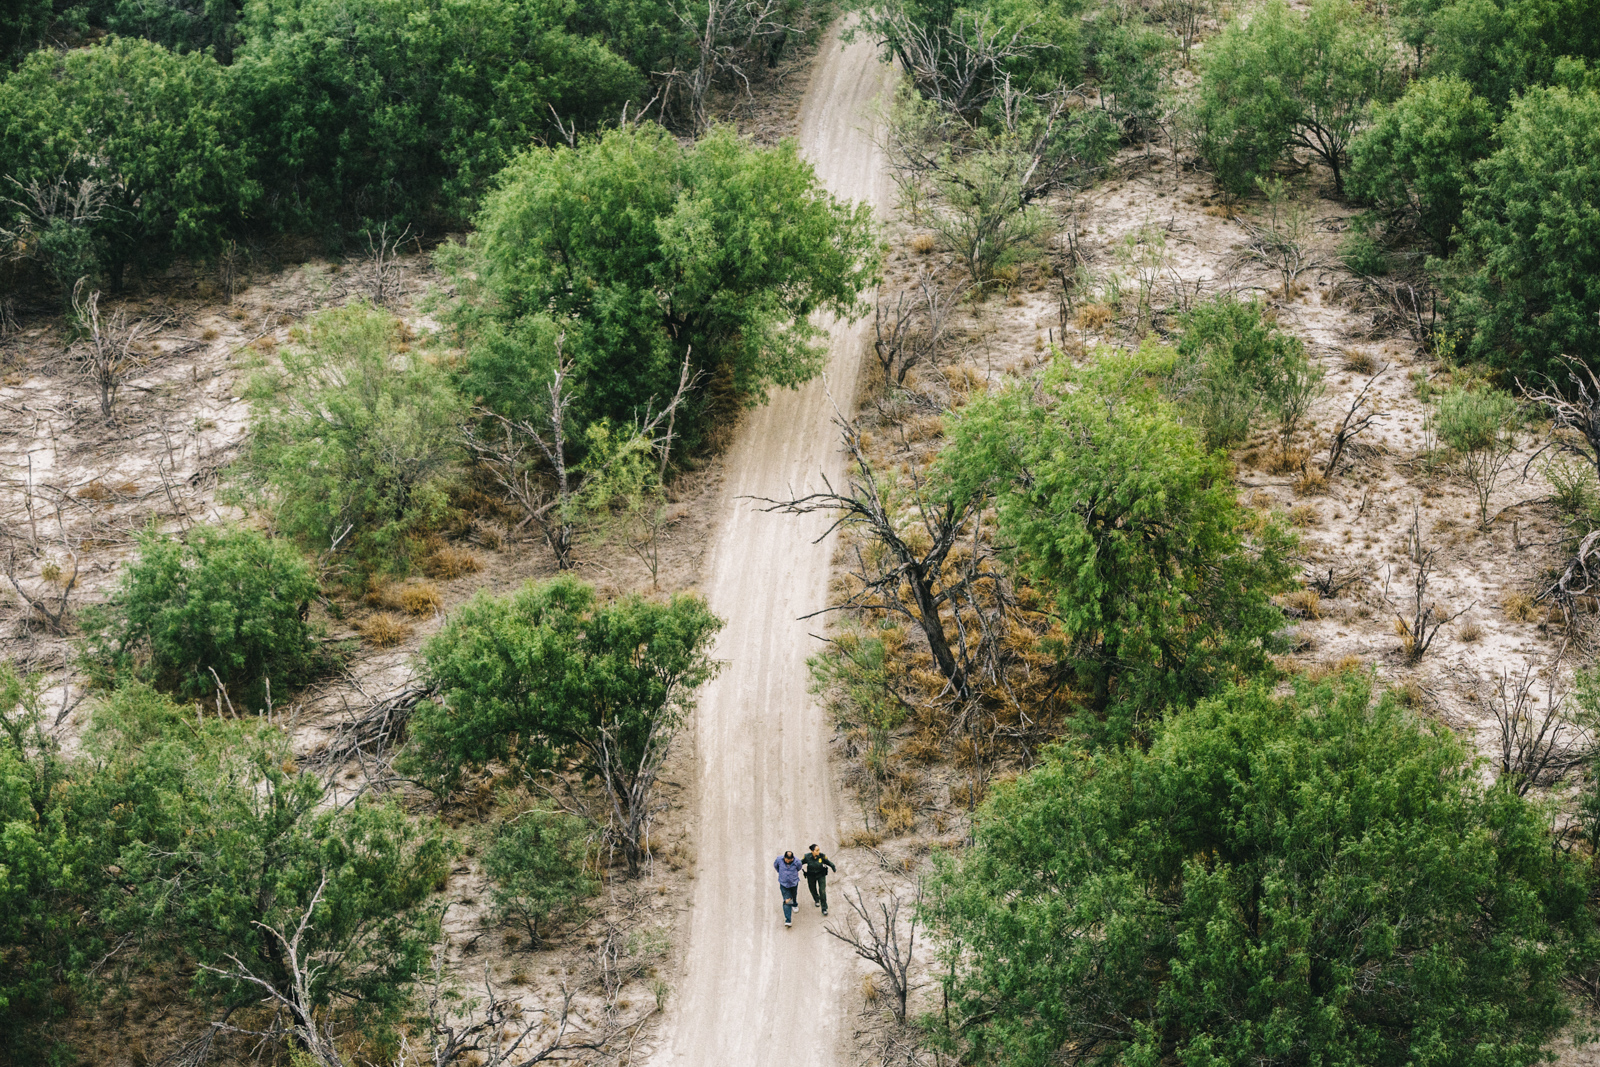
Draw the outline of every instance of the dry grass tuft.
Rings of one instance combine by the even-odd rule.
[[[870,829],[857,829],[846,834],[841,841],[845,848],[858,848],[863,847],[874,848],[881,844],[883,839],[881,834]]]
[[[1299,495],[1318,495],[1326,491],[1328,484],[1327,477],[1319,470],[1308,470],[1294,482],[1294,491]]]
[[[201,334],[202,340],[209,341],[215,340],[220,336],[220,332],[214,327],[207,327]]]
[[[108,499],[112,494],[111,490],[101,481],[97,479],[92,481],[87,485],[78,490],[75,495],[80,499],[99,502]]]
[[[1283,600],[1283,607],[1289,614],[1310,620],[1322,619],[1323,615],[1320,593],[1313,589],[1300,589],[1286,594]]]
[[[903,800],[886,800],[879,807],[879,814],[883,822],[883,831],[893,838],[911,832],[915,826],[915,812],[911,805]]]
[[[367,641],[378,648],[388,648],[399,644],[411,634],[411,627],[396,616],[386,613],[381,613],[371,617],[359,624],[358,628]]]
[[[902,750],[907,757],[913,760],[928,764],[940,762],[944,757],[943,739],[937,731],[929,729],[920,732],[906,740],[903,745]]]
[[[1301,471],[1305,468],[1309,455],[1308,451],[1303,448],[1294,448],[1281,452],[1273,459],[1269,469],[1272,474],[1286,474]]]
[[[1538,617],[1538,608],[1530,596],[1522,592],[1508,592],[1502,600],[1502,608],[1506,616],[1513,621],[1522,622],[1532,622]]]
[[[1377,360],[1369,353],[1347,348],[1343,350],[1342,355],[1341,369],[1347,371],[1364,375],[1371,375],[1377,371]]]
[[[1336,660],[1329,660],[1309,667],[1305,672],[1305,676],[1308,681],[1317,682],[1332,677],[1361,670],[1364,666],[1359,657],[1352,654],[1348,654]]]
[[[1078,328],[1086,330],[1101,330],[1110,325],[1114,318],[1114,310],[1111,306],[1104,304],[1087,304],[1078,311],[1075,321]]]
[[[937,248],[937,242],[935,236],[930,233],[918,233],[912,237],[910,244],[913,252],[924,255],[932,252]]]
[[[1289,520],[1292,525],[1303,528],[1314,526],[1319,524],[1321,520],[1320,512],[1314,507],[1310,505],[1300,505],[1291,509],[1288,515]]]
[[[451,580],[478,572],[481,568],[481,564],[471,552],[448,545],[442,545],[436,549],[422,561],[422,569],[428,576],[436,579]]]
[[[879,1000],[880,992],[877,983],[872,975],[865,975],[862,979],[861,991],[864,1002],[869,1007],[876,1006]]]
[[[1483,637],[1484,631],[1481,625],[1475,620],[1470,618],[1463,621],[1457,628],[1457,638],[1466,643],[1475,643]]]
[[[415,617],[431,616],[441,611],[443,602],[439,590],[433,584],[421,584],[407,587],[401,590],[395,600],[395,604],[408,615]]]

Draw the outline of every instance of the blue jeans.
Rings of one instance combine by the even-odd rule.
[[[792,921],[793,910],[797,907],[797,897],[798,885],[785,887],[780,885],[780,891],[785,922],[788,923]]]

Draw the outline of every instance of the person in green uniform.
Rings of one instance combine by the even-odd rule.
[[[802,860],[802,869],[815,906],[820,906],[822,916],[828,914],[828,904],[826,890],[826,881],[829,870],[838,871],[836,866],[813,842]]]

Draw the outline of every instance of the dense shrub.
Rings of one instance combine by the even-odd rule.
[[[577,915],[585,899],[593,895],[600,886],[587,865],[589,829],[581,819],[557,811],[534,808],[507,819],[496,828],[483,858],[484,870],[493,884],[490,895],[498,919],[522,924],[535,948],[547,940],[552,928]]]
[[[1467,83],[1457,78],[1434,78],[1413,83],[1395,104],[1377,110],[1371,127],[1358,136],[1352,148],[1351,189],[1355,196],[1372,202],[1392,231],[1419,230],[1432,244],[1438,254],[1447,254],[1473,180],[1473,164],[1491,149],[1494,123],[1488,103],[1474,94]]]
[[[1460,245],[1446,280],[1452,299],[1450,318],[1471,331],[1470,356],[1522,374],[1556,372],[1555,360],[1562,354],[1585,356],[1600,350],[1600,147],[1600,93],[1559,88],[1534,88],[1515,101],[1498,130],[1498,147],[1481,165],[1460,224]]]
[[[1060,622],[1074,637],[1060,652],[1094,720],[1084,726],[1119,741],[1148,719],[1212,693],[1234,678],[1266,672],[1283,619],[1269,598],[1287,587],[1292,575],[1286,535],[1239,506],[1225,459],[1202,447],[1198,431],[1182,422],[1149,381],[1169,371],[1176,354],[1152,346],[1135,355],[1105,353],[1095,368],[1079,373],[1060,361],[1041,379],[974,401],[950,429],[950,444],[941,459],[959,500],[986,486],[994,495],[1000,542],[1010,546],[1011,561],[1043,592],[1054,597]]]
[[[1415,33],[1425,54],[1423,69],[1427,74],[1456,76],[1470,83],[1476,93],[1503,110],[1520,91],[1555,81],[1564,56],[1592,62],[1600,59],[1600,10],[1586,0],[1437,0],[1421,5]]]
[[[310,567],[293,547],[248,528],[197,527],[181,542],[150,531],[141,538],[139,557],[127,567],[111,604],[87,616],[87,662],[102,681],[113,682],[131,676],[187,696],[210,695],[218,678],[237,695],[249,699],[261,696],[263,682],[274,681],[284,688],[304,680],[320,663],[319,645],[305,615],[318,587]]]
[[[517,346],[526,320],[549,315],[566,334],[580,401],[574,415],[580,425],[601,418],[630,422],[653,396],[659,402],[674,394],[684,358],[747,403],[760,401],[769,388],[803,382],[820,368],[819,330],[808,317],[821,309],[848,315],[859,310],[859,295],[876,275],[877,249],[866,206],[846,207],[827,193],[791,143],[759,149],[724,127],[686,148],[661,127],[647,123],[568,147],[529,150],[510,165],[486,203],[463,270],[477,271],[503,344]],[[703,428],[704,398],[677,425],[691,436]],[[540,355],[528,351],[529,376],[541,373]]]
[[[0,178],[74,192],[87,180],[103,204],[88,229],[112,287],[120,286],[126,264],[160,259],[164,254],[203,252],[215,246],[228,226],[238,226],[260,193],[250,175],[252,160],[232,91],[233,73],[202,52],[178,55],[158,45],[137,39],[113,38],[94,46],[65,52],[35,51],[0,87]],[[48,230],[50,219],[17,216],[13,205],[0,200],[0,220],[11,210],[12,224]],[[3,195],[15,197],[15,185]]]
[[[0,1047],[11,1064],[59,1063],[61,1019],[75,1011],[91,1015],[108,986],[181,968],[204,1013],[259,1005],[263,989],[240,978],[241,966],[290,999],[300,997],[270,928],[293,933],[316,897],[317,907],[299,943],[303,959],[313,964],[304,993],[306,1006],[334,1031],[382,1039],[397,1018],[438,930],[428,900],[452,853],[435,822],[409,819],[396,805],[346,798],[332,805],[318,775],[295,769],[288,737],[278,726],[196,714],[137,683],[115,690],[99,703],[79,752],[68,759],[38,727],[37,702],[13,704],[15,676],[0,668],[7,738],[0,738],[0,808],[6,820],[0,840],[0,956]],[[139,950],[107,956],[118,945]]]
[[[1244,442],[1253,430],[1255,416],[1263,409],[1281,420],[1314,374],[1301,342],[1266,319],[1266,309],[1256,301],[1244,302],[1225,294],[1202,303],[1183,316],[1178,351],[1181,357],[1168,392],[1201,430],[1206,448],[1228,448]]]
[[[245,38],[236,62],[243,99],[261,150],[263,183],[271,190],[274,210],[288,222],[404,218],[460,225],[496,173],[526,144],[556,135],[552,109],[565,121],[585,126],[618,115],[624,101],[648,98],[639,72],[600,43],[568,31],[571,7],[534,0],[354,0],[251,0],[245,7]]]
[[[297,332],[296,343],[282,353],[282,373],[265,373],[252,387],[252,437],[239,471],[281,529],[311,551],[334,554],[350,560],[358,571],[405,570],[426,535],[448,510],[446,480],[459,458],[459,430],[464,408],[445,371],[415,352],[401,338],[402,323],[389,313],[358,303],[316,315]]]
[[[482,594],[455,611],[422,653],[427,674],[443,694],[441,703],[421,705],[414,716],[407,765],[448,787],[468,768],[506,759],[527,770],[549,769],[569,760],[590,777],[603,773],[609,761],[601,749],[612,745],[623,773],[635,773],[656,723],[681,713],[681,701],[714,671],[706,649],[721,623],[698,598],[680,594],[664,604],[635,596],[600,605],[589,585],[566,577],[532,585],[501,599]]]
[[[1477,763],[1448,729],[1416,720],[1390,695],[1373,704],[1366,680],[1348,678],[1280,700],[1259,688],[1235,689],[1170,719],[1150,750],[1054,751],[1034,771],[998,788],[979,814],[972,851],[941,862],[927,910],[943,947],[949,1014],[930,1020],[946,1045],[967,1063],[1054,1064],[1066,1053],[1086,1064],[1323,1062],[1374,1065],[1541,1062],[1544,1044],[1568,1018],[1562,978],[1589,935],[1581,862],[1551,846],[1545,813],[1504,787],[1486,786]]]
[[[1336,190],[1342,194],[1349,144],[1374,105],[1390,99],[1399,89],[1398,67],[1381,23],[1348,0],[1316,0],[1303,17],[1276,0],[1248,20],[1235,20],[1206,50],[1198,116],[1202,153],[1215,170],[1218,182],[1232,193],[1248,193],[1291,146],[1305,148],[1331,168]]]

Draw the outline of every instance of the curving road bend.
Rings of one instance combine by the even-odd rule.
[[[780,498],[808,486],[820,487],[819,471],[839,483],[842,463],[826,387],[820,380],[780,394],[748,416],[729,455],[706,592],[713,609],[727,621],[715,654],[728,665],[700,697],[694,728],[699,816],[695,834],[698,870],[685,955],[658,1050],[650,1062],[658,1067],[829,1067],[841,1058],[850,957],[825,932],[802,884],[802,907],[792,930],[783,927],[772,859],[786,848],[799,852],[813,841],[834,852],[838,825],[827,759],[828,723],[807,692],[806,658],[816,645],[800,617],[825,607],[834,539],[813,543],[826,527],[826,518],[764,515],[749,497]],[[891,83],[890,71],[866,40],[841,48],[837,25],[823,45],[800,111],[799,146],[831,193],[885,210],[890,200],[886,166],[871,136],[872,104]],[[840,409],[850,411],[867,324],[832,324],[827,378]]]

